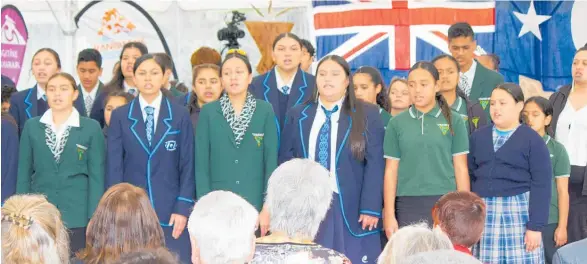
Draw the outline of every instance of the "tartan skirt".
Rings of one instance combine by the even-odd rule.
[[[541,243],[540,247],[531,252],[527,252],[524,241],[526,229],[526,225],[529,220],[529,200],[530,194],[527,192],[519,195],[504,197],[490,197],[482,198],[486,204],[487,212],[485,227],[479,243],[474,246],[472,251],[474,256],[484,263],[493,264],[501,263],[508,264],[540,264],[544,263],[544,253],[543,244]]]

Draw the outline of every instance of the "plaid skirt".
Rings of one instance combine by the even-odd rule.
[[[508,197],[488,197],[483,199],[486,204],[487,214],[484,231],[480,240],[473,248],[473,255],[478,258],[481,262],[491,264],[540,264],[544,263],[544,251],[542,242],[539,248],[527,253],[524,241],[526,229],[526,225],[529,220],[529,192],[525,193]]]

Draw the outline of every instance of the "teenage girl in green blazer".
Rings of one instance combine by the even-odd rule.
[[[46,195],[49,202],[55,205],[61,212],[63,221],[71,232],[70,239],[70,248],[74,252],[85,246],[85,229],[104,191],[105,147],[104,137],[100,126],[97,121],[81,116],[74,106],[75,99],[80,95],[73,76],[66,73],[58,73],[49,78],[46,88],[46,93],[49,109],[41,116],[30,119],[25,124],[21,138],[17,182],[17,193],[40,193]]]
[[[268,212],[263,209],[263,199],[269,177],[277,165],[278,140],[276,119],[271,104],[262,100],[258,100],[247,90],[252,78],[252,68],[247,57],[242,50],[230,50],[221,65],[220,75],[225,91],[219,100],[204,105],[201,110],[196,131],[196,176],[196,195],[198,199],[211,191],[220,190],[231,191],[243,197],[260,211],[260,218],[261,236],[267,232],[269,221]]]

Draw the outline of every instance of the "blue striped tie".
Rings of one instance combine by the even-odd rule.
[[[317,143],[315,159],[323,166],[328,170],[330,170],[330,164],[331,142],[330,138],[331,132],[330,134],[331,128],[331,118],[332,114],[338,111],[338,105],[332,110],[328,110],[322,106],[321,107],[324,112],[326,119],[320,130],[320,132],[317,139]]]
[[[147,105],[144,109],[147,115],[146,120],[146,135],[149,145],[150,147],[151,145],[151,144],[154,128],[154,107],[148,106]]]

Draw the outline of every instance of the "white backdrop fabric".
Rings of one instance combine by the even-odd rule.
[[[254,21],[280,21],[295,23],[292,32],[313,42],[312,31],[313,17],[311,13],[311,0],[290,0],[274,1],[272,14],[276,14],[284,8],[293,7],[290,11],[278,17],[261,17],[250,7],[251,3],[262,10],[263,14],[267,14],[268,0],[174,0],[170,1],[154,0],[135,1],[147,11],[156,22],[163,33],[173,57],[180,82],[191,84],[191,71],[190,58],[192,53],[201,46],[209,46],[220,51],[224,46],[217,38],[217,31],[225,26],[224,18],[233,10],[238,10],[246,14],[247,20]],[[36,1],[4,0],[1,5],[12,4],[19,8],[23,15],[29,31],[29,40],[18,87],[19,90],[30,88],[35,84],[35,80],[30,71],[32,56],[39,48],[48,47],[57,51],[61,58],[62,70],[76,76],[75,69],[77,57],[77,51],[85,48],[86,42],[78,39],[73,17],[90,1],[58,1],[54,0],[44,1]],[[260,58],[260,53],[254,41],[249,35],[244,23],[241,27],[245,32],[245,38],[238,40],[242,47],[249,55],[251,61],[255,67]],[[104,69],[103,82],[108,82],[112,67]],[[120,2],[116,0],[108,0],[104,2]]]

